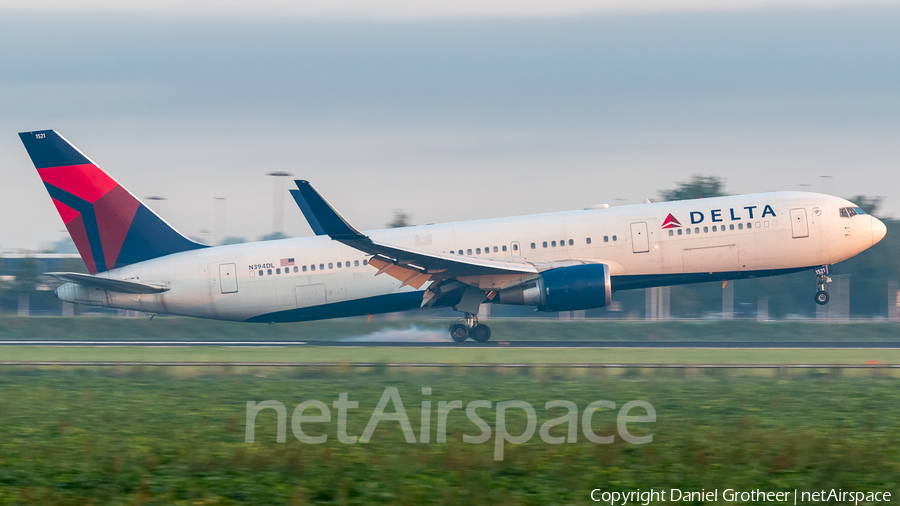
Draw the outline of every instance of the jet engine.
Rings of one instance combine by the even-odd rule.
[[[605,307],[611,303],[611,292],[610,269],[606,264],[585,264],[558,268],[542,272],[540,277],[517,286],[500,290],[496,302],[504,304],[536,306],[540,311],[569,311]]]

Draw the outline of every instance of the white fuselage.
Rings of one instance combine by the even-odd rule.
[[[869,215],[841,216],[838,211],[854,204],[834,196],[797,192],[778,192],[735,196],[419,226],[365,232],[374,240],[399,246],[486,258],[527,262],[545,267],[573,261],[608,264],[614,287],[632,287],[627,280],[650,276],[656,285],[686,283],[685,274],[721,273],[720,279],[735,279],[836,263],[860,253],[884,237],[884,224]],[[265,321],[270,314],[294,315],[272,321],[306,320],[385,312],[417,307],[425,286],[417,290],[387,275],[375,276],[376,268],[366,265],[369,255],[324,236],[213,247],[174,254],[98,274],[112,278],[169,286],[168,292],[150,295],[114,293],[67,284],[56,291],[62,300],[132,310],[238,321]],[[681,224],[663,228],[669,214]],[[492,285],[490,280],[467,280],[469,284]]]

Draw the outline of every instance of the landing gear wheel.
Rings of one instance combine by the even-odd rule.
[[[457,342],[462,342],[466,341],[469,336],[469,329],[465,325],[461,324],[454,324],[449,327],[449,332],[452,339]]]
[[[825,291],[820,291],[816,292],[815,299],[816,303],[820,305],[825,305],[829,303],[830,298],[829,294]]]
[[[480,324],[470,329],[469,334],[475,341],[480,342],[486,342],[490,339],[491,335],[491,331],[488,325]]]

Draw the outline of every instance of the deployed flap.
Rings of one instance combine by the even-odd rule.
[[[55,277],[63,281],[74,283],[86,286],[98,288],[113,292],[129,293],[134,294],[150,294],[161,293],[169,290],[169,287],[139,283],[139,282],[128,281],[94,276],[86,274],[63,272],[51,272],[44,275]]]
[[[411,271],[404,276],[411,276],[413,270],[423,273],[442,273],[442,277],[450,277],[518,273],[537,273],[538,269],[532,264],[521,262],[494,260],[456,255],[392,245],[373,240],[360,232],[351,225],[316,191],[308,181],[297,180],[298,191],[294,196],[315,231],[318,227],[333,239],[359,250],[376,256],[381,262],[372,264],[379,267],[379,273],[388,271],[390,265],[399,265]],[[414,284],[415,278],[404,279],[407,284]]]

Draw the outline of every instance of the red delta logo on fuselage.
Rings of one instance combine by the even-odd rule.
[[[727,209],[727,215],[723,216],[724,209],[714,209],[708,211],[710,221],[714,223],[729,221],[740,221],[744,219],[751,220],[757,218],[764,218],[768,216],[776,217],[776,214],[770,205],[763,206],[761,215],[755,214],[759,211],[759,206],[746,206],[742,208],[731,208]],[[681,223],[670,213],[669,213],[663,222],[661,228],[665,229],[678,228],[682,227]],[[701,224],[707,219],[706,212],[702,211],[690,211],[690,224]]]
[[[661,229],[679,228],[682,226],[678,220],[670,213],[665,219],[662,225]]]

